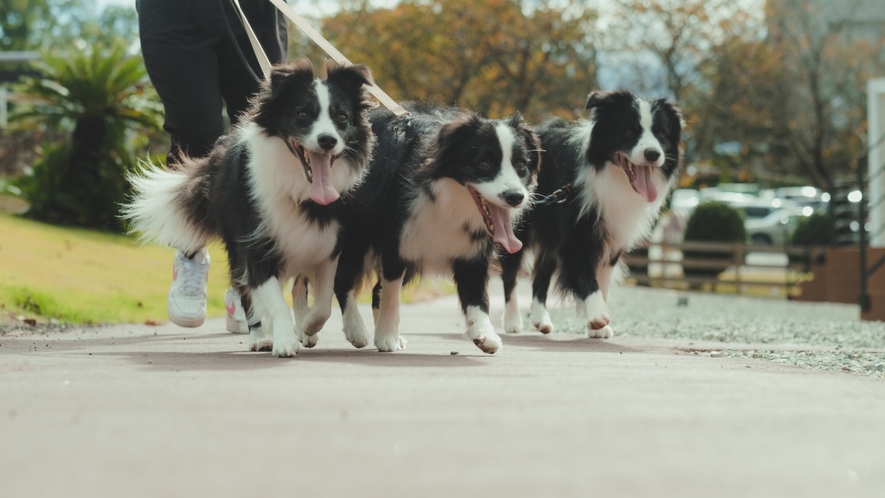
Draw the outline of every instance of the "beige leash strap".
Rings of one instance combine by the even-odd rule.
[[[272,65],[269,59],[261,46],[259,41],[245,15],[240,4],[239,0],[233,0],[233,3],[236,8],[237,13],[248,36],[254,52],[258,61],[265,79],[269,79]]]
[[[300,16],[283,0],[268,0],[313,41],[334,61],[342,65],[353,65],[350,61],[304,19]],[[243,12],[238,0],[233,0],[237,8],[240,17],[245,27],[251,43],[264,73],[265,79],[270,76],[270,62],[260,45]],[[368,92],[397,117],[402,117],[410,114],[406,110],[376,85],[368,87]]]

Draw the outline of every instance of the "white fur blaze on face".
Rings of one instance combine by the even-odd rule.
[[[655,202],[667,187],[667,181],[661,169],[665,162],[665,157],[663,147],[652,130],[653,122],[653,112],[651,103],[643,99],[636,99],[636,106],[642,131],[637,143],[626,157],[619,153],[618,157],[614,159],[623,170],[635,192],[642,196],[649,203]]]
[[[252,303],[256,313],[261,317],[263,325],[272,331],[273,343],[272,355],[276,357],[293,357],[300,348],[292,319],[288,306],[283,298],[281,285],[276,277],[272,277],[252,292]],[[265,324],[265,320],[270,322]]]
[[[364,348],[369,342],[370,336],[363,320],[359,312],[354,292],[349,290],[347,297],[347,302],[343,314],[343,330],[346,338],[355,348]]]
[[[302,145],[309,150],[322,150],[319,140],[319,137],[323,135],[330,135],[337,140],[336,145],[329,151],[334,155],[339,155],[344,149],[346,145],[336,126],[331,113],[331,94],[327,85],[323,80],[318,79],[314,81],[314,89],[317,96],[320,111],[310,130]]]
[[[514,215],[518,216],[528,204],[529,193],[518,174],[512,162],[513,146],[519,138],[511,127],[503,123],[498,123],[495,128],[502,154],[502,159],[498,173],[493,180],[469,184],[483,199],[477,202],[483,202],[493,225],[493,239],[511,253],[515,253],[522,247],[522,243],[514,236],[512,222]],[[521,199],[517,205],[511,206],[505,199],[506,194],[513,195],[522,195]]]
[[[336,189],[333,173],[333,164],[336,158],[344,149],[346,144],[338,130],[331,114],[331,95],[328,87],[323,80],[314,80],[314,89],[317,96],[319,107],[319,113],[312,125],[310,131],[303,140],[304,155],[307,161],[310,170],[311,182],[309,193],[311,199],[318,204],[327,205],[338,200],[340,189]]]
[[[516,288],[514,287],[505,305],[503,320],[504,329],[506,333],[517,333],[521,331],[523,326],[517,300]]]
[[[474,306],[467,306],[465,316],[468,327],[467,332],[468,337],[473,340],[474,344],[482,351],[489,354],[493,354],[500,350],[503,345],[500,337],[495,332],[490,320],[489,315],[478,307]]]
[[[537,299],[533,299],[531,311],[531,320],[534,327],[543,334],[551,334],[554,330],[554,326],[545,305],[539,302]]]
[[[596,331],[605,327],[610,323],[610,319],[608,309],[603,297],[602,292],[598,290],[590,295],[586,300],[579,300],[577,304],[578,306],[578,313],[580,317],[587,320],[588,334],[589,337],[597,337]]]
[[[376,322],[374,342],[380,352],[393,352],[405,348],[405,340],[399,336],[398,330],[400,322],[399,308],[400,304],[400,294],[403,281],[403,275],[397,279],[392,281],[382,280],[380,307]]]

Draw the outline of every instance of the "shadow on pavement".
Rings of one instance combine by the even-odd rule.
[[[500,334],[504,345],[502,353],[506,354],[507,348],[510,347],[559,352],[606,352],[610,353],[623,352],[638,352],[642,350],[636,348],[617,343],[617,336],[614,341],[606,339],[591,339],[575,334],[555,334],[548,336],[538,333],[524,332],[517,334]],[[465,348],[469,346],[474,349],[464,334],[450,333],[434,333],[429,335],[445,339],[460,340],[465,342]]]
[[[224,351],[202,352],[171,352],[165,351],[143,352],[121,351],[91,353],[90,357],[106,357],[125,358],[137,366],[156,371],[209,371],[254,370],[280,367],[285,365],[292,366],[307,362],[346,363],[362,366],[391,368],[402,367],[424,367],[428,368],[481,366],[484,362],[468,355],[432,354],[411,354],[407,352],[387,353],[380,353],[374,350],[350,351],[337,349],[325,350],[302,350],[293,358],[274,358],[267,352]],[[88,353],[77,353],[77,356],[86,357]]]

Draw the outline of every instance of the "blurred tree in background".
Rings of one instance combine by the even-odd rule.
[[[139,56],[126,55],[126,46],[118,43],[106,49],[99,44],[84,52],[71,54],[65,57],[45,55],[40,67],[42,76],[27,78],[20,91],[34,101],[33,105],[15,114],[15,120],[23,131],[45,125],[48,129],[70,131],[70,140],[44,147],[44,156],[34,164],[31,173],[17,181],[23,197],[31,204],[26,215],[43,221],[117,230],[121,228],[117,218],[119,204],[130,190],[124,175],[135,166],[134,142],[143,137],[128,135],[129,130],[158,129],[162,109],[154,93],[145,80],[146,74]]]
[[[867,0],[759,0],[617,0],[613,3],[585,0],[411,0],[378,3],[366,0],[342,0],[322,5],[324,14],[311,22],[352,61],[369,65],[379,84],[396,99],[461,105],[493,118],[520,111],[533,123],[555,115],[570,119],[583,115],[583,102],[590,90],[622,88],[650,97],[670,97],[683,107],[687,122],[686,163],[716,175],[758,179],[762,185],[811,184],[832,192],[840,177],[849,172],[864,145],[865,127],[865,82],[870,77],[885,74],[885,17]],[[108,7],[98,13],[92,0],[0,0],[0,50],[42,50],[69,58],[92,47],[122,46],[129,55],[137,51],[137,18],[133,4]],[[6,171],[7,156],[24,156],[17,151],[77,130],[72,117],[56,122],[48,114],[40,126],[33,125],[18,136],[31,138],[11,147],[3,145],[15,137],[0,132],[0,172]],[[326,56],[292,27],[290,57],[307,56],[319,63]],[[148,129],[125,125],[124,142],[131,152],[142,146],[134,137],[143,137]],[[143,78],[131,86],[144,102],[154,104]]]
[[[500,117],[520,110],[534,122],[556,114],[571,117],[582,108],[587,93],[596,86],[596,54],[593,41],[596,13],[582,2],[575,0],[524,2],[516,0],[436,0],[422,1],[408,0],[389,8],[371,8],[367,2],[346,2],[337,13],[320,21],[324,35],[353,61],[365,63],[372,69],[378,84],[398,100],[412,100],[461,105],[491,117]],[[323,58],[305,39],[295,33],[292,54],[310,54],[315,61]]]

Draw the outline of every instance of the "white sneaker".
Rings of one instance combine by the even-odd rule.
[[[194,259],[188,259],[180,252],[176,253],[173,264],[173,281],[170,288],[167,301],[167,314],[172,322],[183,327],[198,327],[204,322],[206,313],[207,299],[207,283],[210,261],[208,251],[204,248],[195,254]]]
[[[248,325],[242,305],[239,293],[234,288],[229,288],[226,292],[224,298],[226,312],[226,327],[229,332],[245,334],[249,333]]]

